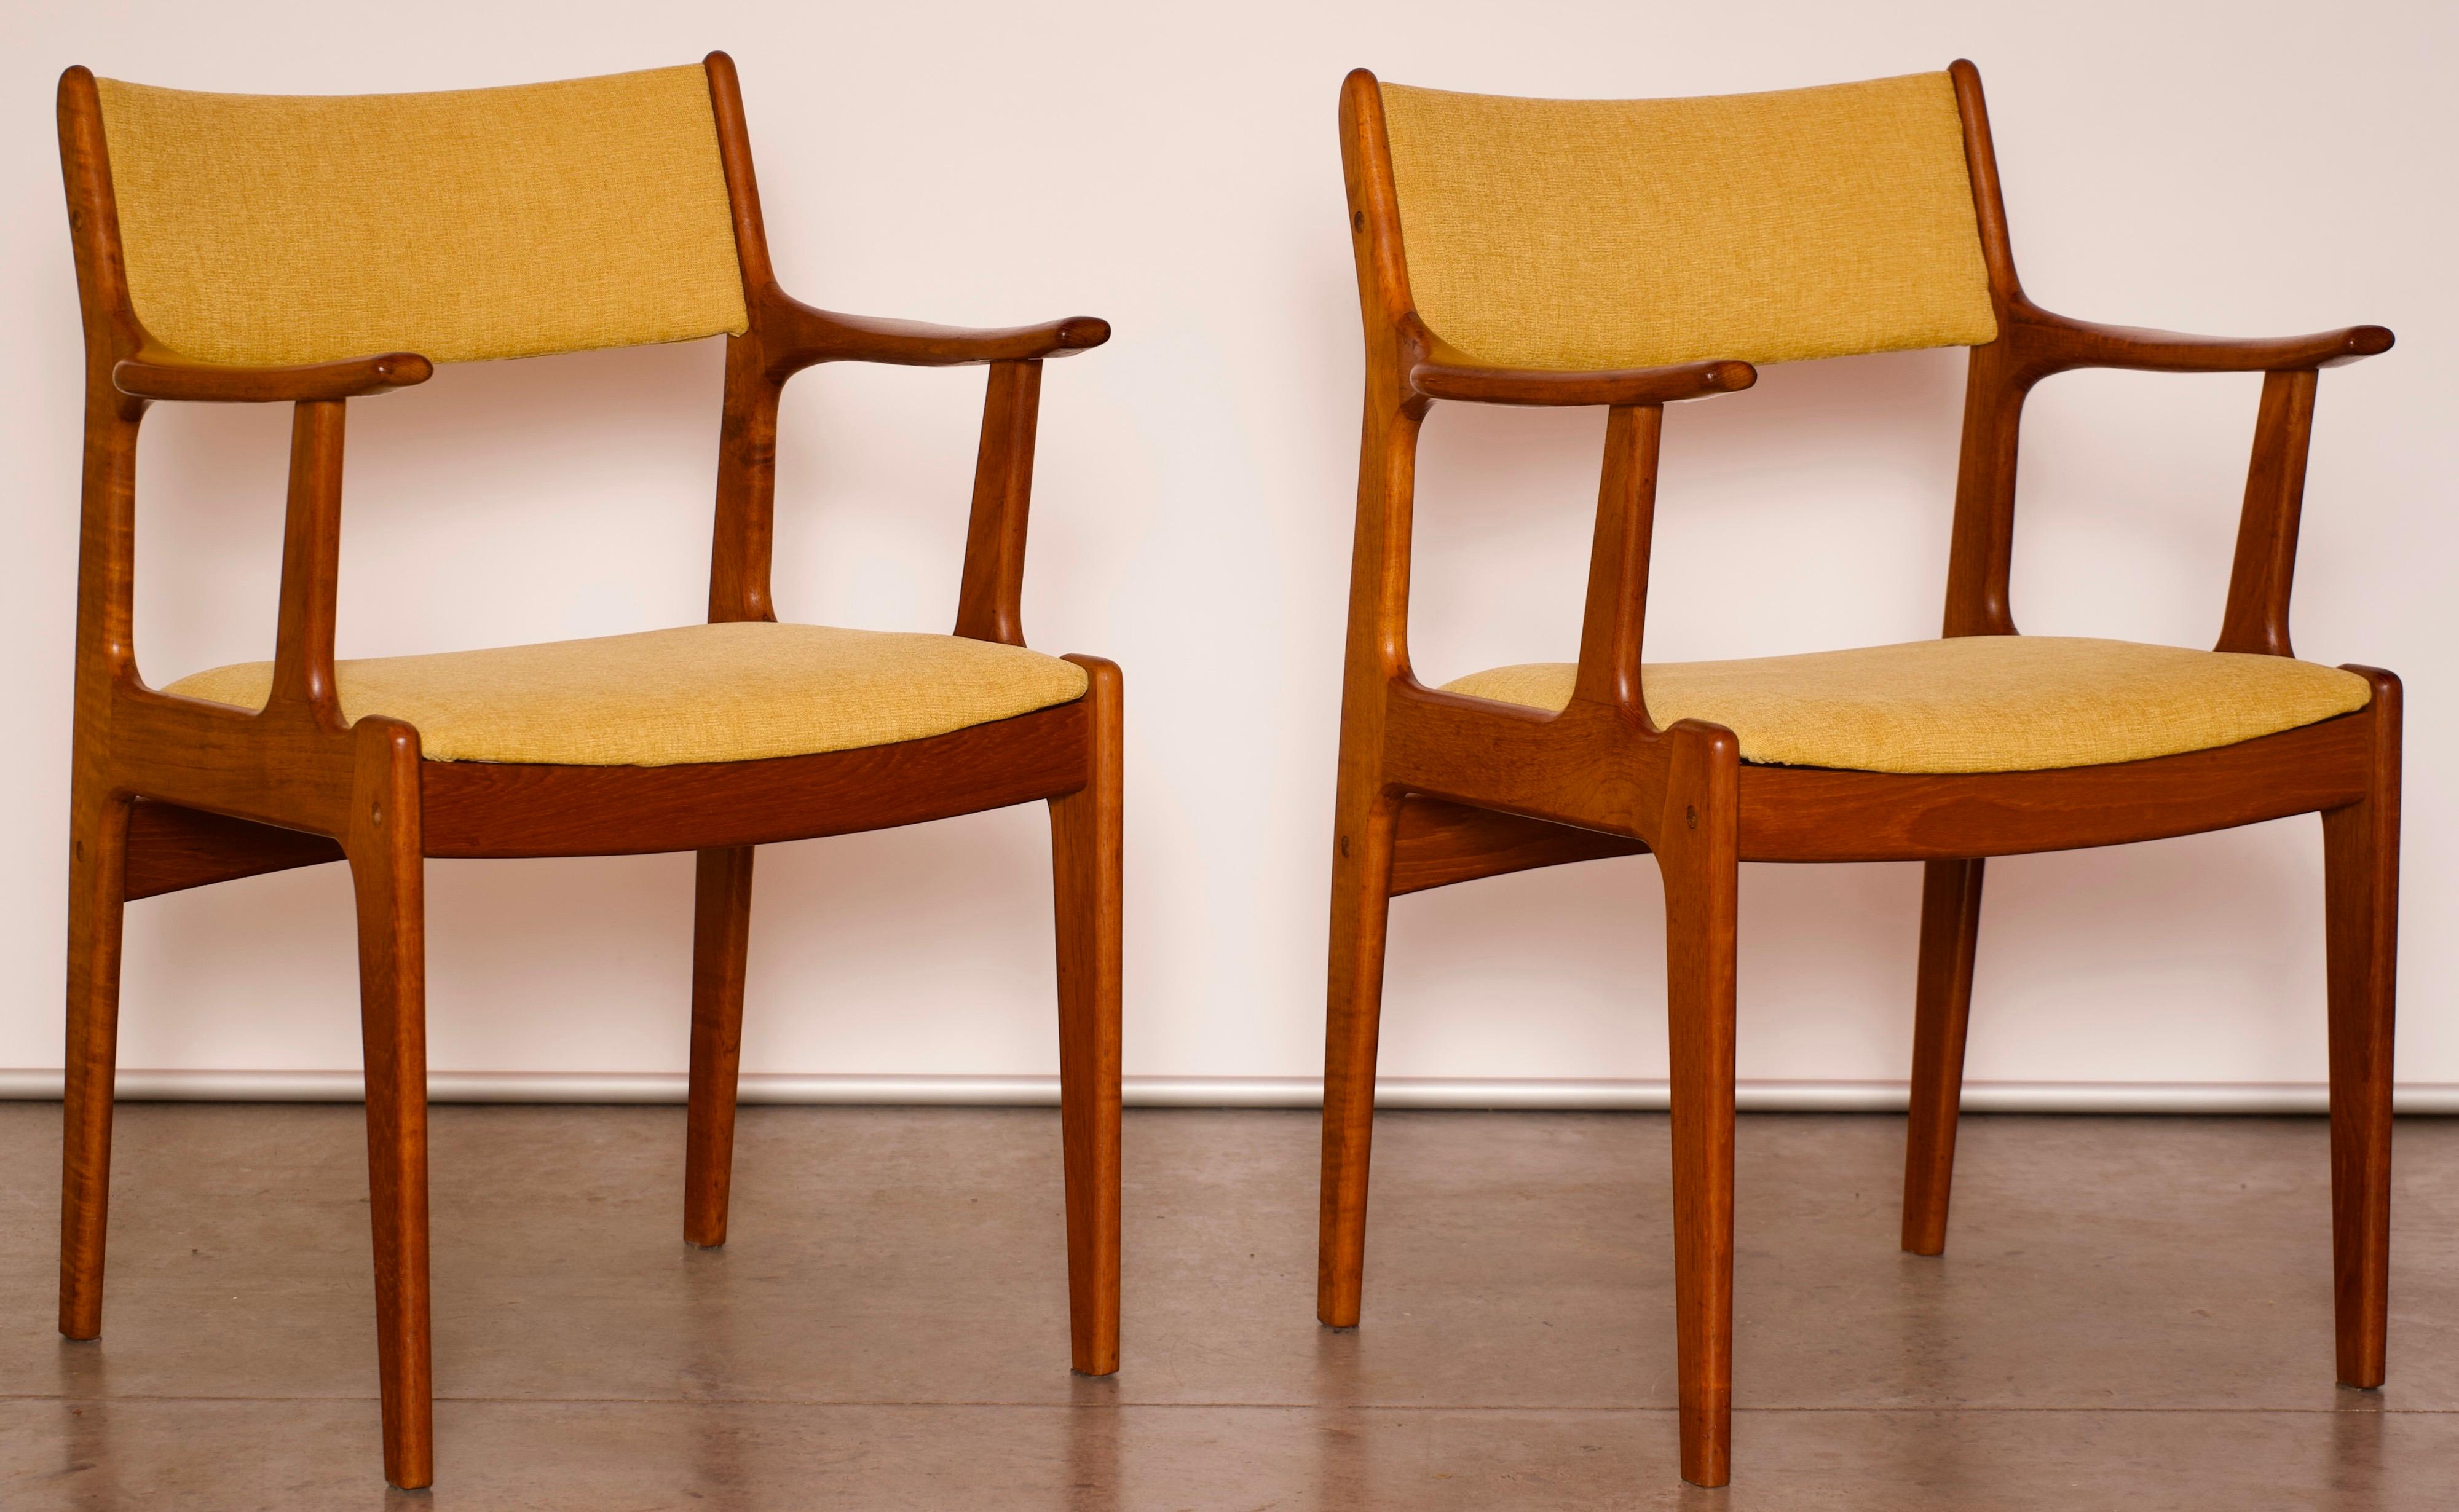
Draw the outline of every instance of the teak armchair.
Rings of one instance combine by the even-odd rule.
[[[1708,1486],[1729,1479],[1737,863],[1912,860],[1925,863],[1902,1246],[1921,1255],[1942,1252],[1985,857],[2171,837],[2320,810],[2325,850],[2331,1149],[2339,1380],[2362,1388],[2383,1382],[2400,760],[2400,684],[2388,672],[2293,661],[2287,609],[2318,369],[2387,350],[2392,333],[2375,326],[2277,340],[2221,340],[2082,324],[2033,305],[2015,278],[1978,73],[1961,60],[1944,74],[1750,96],[1631,102],[1510,99],[1383,86],[1362,70],[1346,80],[1339,120],[1365,338],[1365,403],[1334,847],[1320,1226],[1319,1318],[1337,1328],[1358,1323],[1377,1040],[1389,898],[1528,867],[1652,851],[1666,889],[1681,1475]],[[1942,640],[1755,662],[1643,666],[1642,638],[1663,406],[1751,387],[1756,363],[1941,346],[1972,347]],[[2018,424],[2028,389],[2049,374],[2083,367],[2264,374],[2236,557],[2216,652],[2017,636],[2007,600]],[[1610,407],[1578,662],[1495,669],[1430,689],[1413,676],[1406,641],[1414,458],[1421,417],[1434,401]]]
[[[431,1481],[422,875],[423,858],[698,851],[683,1235],[701,1247],[725,1240],[753,847],[1048,800],[1053,834],[1072,1365],[1097,1376],[1117,1369],[1122,678],[1110,662],[1025,651],[1019,608],[1041,363],[1106,341],[1099,319],[978,331],[833,315],[788,299],[771,273],[734,66],[718,52],[700,66],[510,89],[347,98],[201,95],[64,74],[58,119],[88,355],[72,813],[60,1330],[74,1340],[99,1335],[122,915],[125,900],[326,860],[347,861],[357,902],[386,1478],[403,1488]],[[509,650],[336,663],[332,650],[346,403],[428,380],[434,364],[724,335],[727,344],[707,625]],[[769,595],[776,423],[782,384],[809,365],[846,361],[991,368],[954,637],[893,635],[777,624]],[[152,688],[139,677],[130,643],[134,468],[139,419],[154,400],[291,402],[295,412],[275,659]]]

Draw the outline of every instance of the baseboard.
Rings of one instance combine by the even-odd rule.
[[[1964,1087],[1963,1107],[1973,1112],[2091,1114],[2322,1114],[2328,1095],[2322,1083],[2258,1083],[1974,1082]],[[1058,1102],[1057,1077],[745,1074],[739,1097],[751,1104],[1053,1105]],[[1393,1078],[1378,1084],[1378,1107],[1426,1109],[1662,1110],[1669,1100],[1665,1082],[1636,1080]],[[429,1076],[431,1102],[472,1103],[681,1103],[685,1098],[682,1073],[443,1072]],[[349,1071],[125,1070],[117,1074],[117,1097],[130,1101],[354,1102],[363,1097],[360,1075]],[[1320,1082],[1309,1077],[1126,1077],[1124,1096],[1131,1107],[1319,1107]],[[1736,1098],[1742,1111],[1901,1112],[1907,1102],[1905,1082],[1881,1082],[1743,1081]],[[2395,1090],[2395,1109],[2404,1114],[2459,1115],[2459,1083],[2408,1083]],[[57,1100],[63,1082],[57,1069],[0,1070],[0,1100]]]

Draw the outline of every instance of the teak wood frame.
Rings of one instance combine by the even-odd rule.
[[[423,858],[698,851],[683,1235],[700,1247],[725,1242],[754,845],[891,827],[1046,799],[1053,836],[1072,1365],[1094,1376],[1118,1368],[1122,675],[1111,662],[1077,656],[1090,685],[1080,701],[908,744],[770,760],[649,768],[423,762],[417,729],[393,718],[342,719],[332,672],[336,570],[346,401],[428,379],[429,360],[403,352],[279,369],[195,363],[151,341],[131,305],[95,76],[73,67],[60,83],[58,119],[87,347],[85,451],[74,705],[60,1327],[74,1340],[99,1335],[123,904],[128,899],[322,861],[347,861],[358,909],[385,1471],[402,1488],[431,1482],[422,876]],[[727,341],[708,619],[768,621],[778,395],[790,375],[819,362],[991,367],[955,634],[1020,646],[1019,599],[1041,362],[1106,341],[1106,324],[1085,317],[1010,330],[972,330],[830,314],[788,298],[770,269],[735,68],[719,52],[704,61],[748,307],[748,329]],[[272,697],[260,714],[161,694],[140,681],[131,638],[134,469],[139,422],[151,400],[291,401],[295,412]]]
[[[2333,1216],[2339,1380],[2362,1388],[2384,1381],[2401,690],[2391,673],[2357,666],[2374,692],[2362,711],[2226,747],[2111,766],[2002,774],[1908,775],[1749,765],[1729,729],[1691,719],[1656,728],[1643,698],[1642,634],[1663,405],[1750,387],[1755,370],[1739,361],[1585,373],[1493,368],[1448,347],[1414,310],[1378,84],[1362,69],[1345,81],[1340,129],[1366,347],[1365,399],[1335,829],[1320,1208],[1319,1319],[1337,1328],[1358,1323],[1376,1056],[1389,898],[1397,894],[1533,867],[1645,851],[1657,855],[1666,891],[1681,1475],[1704,1486],[1727,1482],[1730,1454],[1736,865],[1743,861],[1921,860],[1925,866],[1902,1241],[1916,1254],[1942,1252],[1985,856],[2154,840],[2320,810],[2325,846]],[[2007,598],[2018,427],[2025,397],[2041,378],[2077,368],[2265,373],[2235,561],[2217,650],[2289,656],[2289,592],[2318,369],[2388,349],[2392,333],[2375,326],[2277,340],[2223,340],[2091,325],[2046,312],[2026,298],[2015,276],[1979,75],[1963,60],[1951,66],[1999,337],[1971,352],[1943,633],[2014,635]],[[1610,407],[1574,694],[1560,714],[1430,689],[1412,675],[1406,639],[1415,454],[1420,422],[1432,401]]]

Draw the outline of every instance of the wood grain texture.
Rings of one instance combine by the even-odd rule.
[[[68,1339],[95,1340],[101,1328],[130,796],[113,772],[111,715],[117,688],[133,677],[133,496],[137,428],[145,405],[113,387],[110,370],[141,344],[129,303],[109,165],[94,74],[74,66],[60,78],[56,113],[86,351],[83,460],[69,828],[59,1328]]]
[[[1433,359],[1416,364],[1409,372],[1410,386],[1417,394],[1432,399],[1525,406],[1618,406],[1655,405],[1745,389],[1755,384],[1755,370],[1750,364],[1734,360],[1709,361],[1663,368],[1596,371],[1563,371],[1502,368],[1477,363],[1445,348],[1432,342]]]
[[[699,850],[696,864],[690,1047],[687,1093],[683,1232],[686,1242],[704,1249],[722,1246],[726,1240],[755,850],[746,846]]]
[[[1934,860],[1925,864],[1920,936],[1901,1244],[1905,1251],[1929,1257],[1944,1253],[1985,871],[1984,860]]]
[[[996,363],[990,369],[955,629],[957,636],[1019,646],[1024,644],[1020,606],[1041,369],[1039,361]]]
[[[131,900],[242,877],[344,860],[341,845],[329,837],[229,817],[163,802],[135,802],[129,816],[128,865],[121,894]]]
[[[1091,657],[1070,657],[1087,671],[1091,731],[1088,780],[1078,791],[1051,800],[1061,1106],[1072,1363],[1080,1374],[1107,1376],[1120,1369],[1119,1338],[1124,893],[1124,682],[1117,664]]]
[[[1654,727],[1643,697],[1641,656],[1656,483],[1663,422],[1663,407],[1617,405],[1609,410],[1572,701],[1611,709],[1618,718],[1644,731]]]
[[[2221,629],[2216,651],[2293,657],[2289,626],[2289,606],[2319,373],[2306,369],[2265,373]]]
[[[81,784],[72,794],[71,845],[64,1082],[59,1331],[72,1340],[94,1340],[100,1334],[109,1190],[123,914],[123,874],[130,805],[125,799],[95,792]]]
[[[1317,1315],[1336,1327],[1359,1322],[1377,1038],[1390,896],[1531,867],[1652,850],[1666,882],[1676,1190],[1677,1314],[1683,1476],[1702,1485],[1724,1484],[1730,1466],[1734,882],[1738,862],[1919,861],[1928,863],[1903,1237],[1907,1249],[1935,1254],[1944,1239],[1984,857],[2130,843],[2322,811],[2331,849],[2335,1133],[2343,1379],[2379,1380],[2390,997],[2388,956],[2396,839],[2397,686],[2383,673],[2367,710],[2233,746],[2108,766],[1987,774],[1915,775],[1751,766],[1738,761],[1730,732],[1692,721],[1657,729],[1645,703],[1645,618],[1663,404],[1748,387],[1755,373],[1738,361],[1617,374],[1493,369],[1442,347],[1415,313],[1377,82],[1360,70],[1343,83],[1340,134],[1365,346],[1365,390],[1332,863]],[[2389,349],[2392,336],[2378,326],[2247,341],[2094,325],[2042,310],[2020,287],[1978,72],[1961,61],[1951,66],[1997,337],[1970,354],[1944,612],[1944,635],[2016,634],[2008,594],[2023,403],[2038,381],[2080,367],[2266,374],[2219,649],[2287,656],[2290,592],[2317,370]],[[1410,669],[1407,624],[1416,439],[1427,407],[1437,401],[1610,405],[1574,692],[1558,713],[1426,688]]]
[[[2363,712],[2225,746],[2128,763],[2031,772],[1921,775],[1745,766],[1742,846],[1744,860],[1802,862],[1952,859],[2128,844],[2256,823],[2343,804],[2362,791],[2370,750]]]
[[[1647,852],[1645,844],[1632,839],[1424,797],[1410,797],[1400,804],[1388,892],[1395,896],[1478,878],[1552,865]]]
[[[1338,817],[1333,886],[1319,1188],[1318,1320],[1334,1328],[1356,1328],[1361,1319],[1365,1226],[1371,1161],[1376,1071],[1398,799],[1377,793],[1354,812],[1345,806]]]
[[[333,666],[346,405],[342,400],[326,399],[296,403],[275,650],[267,709],[280,719],[293,709],[304,711],[319,728],[330,731],[343,727]]]
[[[1398,212],[1377,90],[1372,75],[1360,69],[1347,76],[1340,97],[1340,136],[1366,344],[1366,373],[1333,837],[1322,1141],[1319,1182],[1318,1319],[1333,1328],[1358,1325],[1382,973],[1400,790],[1386,775],[1386,687],[1408,677],[1405,641],[1411,509],[1417,431],[1427,402],[1410,388],[1407,373],[1425,351],[1420,332],[1411,329],[1406,270],[1397,237]]]
[[[2323,812],[2335,1316],[2337,1379],[2346,1386],[2374,1389],[2386,1380],[2389,1226],[2398,908],[2402,692],[2398,679],[2382,669],[2350,666],[2372,682],[2372,761],[2363,800]]]
[[[2001,340],[2012,340],[2025,356],[2024,370],[2036,376],[2087,368],[2180,373],[2281,372],[2341,366],[2388,351],[2396,342],[2392,332],[2380,326],[2361,326],[2288,337],[2227,338],[2098,324],[2051,313],[2018,293],[2001,310]]]
[[[892,828],[1059,796],[1084,784],[1090,715],[1081,701],[915,742],[770,760],[650,767],[429,762],[422,770],[430,855],[459,857],[614,854],[704,850],[794,840]]]
[[[429,1486],[433,1480],[424,949],[423,860],[419,832],[417,732],[397,721],[371,717],[357,725],[358,776],[346,845],[357,906],[371,1228],[374,1253],[380,1398],[386,1480],[404,1490]]]
[[[461,858],[644,853],[717,849],[891,828],[1060,796],[1084,783],[1091,714],[1081,701],[913,743],[796,757],[700,766],[577,767],[521,764],[426,762],[421,768],[427,854]],[[149,801],[137,805],[131,898],[343,857],[333,840],[252,813],[247,819]]]
[[[1658,854],[1665,889],[1680,1461],[1682,1479],[1704,1487],[1726,1484],[1730,1476],[1734,1233],[1734,1146],[1738,854],[1736,847],[1738,741],[1722,728],[1684,720],[1669,733],[1672,768],[1651,847]]]
[[[771,761],[662,767],[578,767],[425,762],[411,726],[378,715],[345,723],[332,669],[347,401],[425,381],[429,358],[401,352],[289,368],[202,364],[166,350],[145,333],[130,300],[95,79],[73,67],[59,84],[59,136],[88,357],[73,769],[60,1320],[71,1338],[99,1334],[121,927],[126,899],[346,858],[357,904],[385,1474],[397,1487],[424,1487],[433,1479],[426,1146],[423,869],[425,857],[702,851],[696,908],[693,1083],[686,1136],[685,1234],[705,1245],[725,1239],[752,848],[1051,799],[1056,831],[1071,1273],[1079,1300],[1074,1359],[1080,1370],[1117,1368],[1120,731],[1117,668],[1087,659],[1096,692],[1079,702],[918,742]],[[769,620],[778,396],[788,376],[817,362],[992,363],[957,633],[1021,645],[1018,616],[1041,360],[1100,346],[1109,327],[1089,317],[984,332],[833,315],[787,297],[769,264],[735,70],[721,53],[705,64],[748,306],[748,328],[728,340],[712,536],[709,620]],[[132,651],[134,473],[138,424],[155,400],[291,402],[294,415],[272,691],[261,712],[168,696],[144,685]]]
[[[1107,322],[1081,315],[1024,326],[979,329],[829,312],[791,300],[772,285],[764,293],[762,315],[772,330],[770,348],[779,375],[819,363],[850,360],[903,366],[935,367],[1029,362],[1070,355],[1103,345],[1111,334]]]
[[[259,368],[201,362],[150,344],[136,356],[118,362],[114,368],[114,383],[120,392],[137,398],[205,402],[332,401],[378,394],[426,382],[432,374],[432,364],[421,354],[399,352],[289,367]]]

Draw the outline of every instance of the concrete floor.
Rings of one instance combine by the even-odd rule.
[[[729,1248],[697,1252],[679,1240],[682,1113],[664,1108],[437,1108],[433,1129],[438,1487],[426,1497],[380,1483],[362,1138],[355,1106],[126,1105],[120,1114],[106,1340],[69,1345],[53,1332],[57,1105],[0,1108],[0,1507],[37,1508],[2447,1508],[2459,1504],[2459,1120],[2399,1127],[2390,1388],[2365,1395],[2333,1387],[2324,1130],[2322,1121],[1968,1118],[1948,1257],[1923,1262],[1897,1251],[1900,1119],[1753,1116],[1741,1127],[1734,1483],[1724,1493],[1683,1488],[1675,1477],[1666,1122],[1650,1115],[1398,1113],[1380,1119],[1364,1328],[1334,1334],[1313,1321],[1315,1121],[1312,1113],[1155,1111],[1128,1115],[1124,1374],[1100,1382],[1068,1374],[1055,1111],[746,1108]]]

